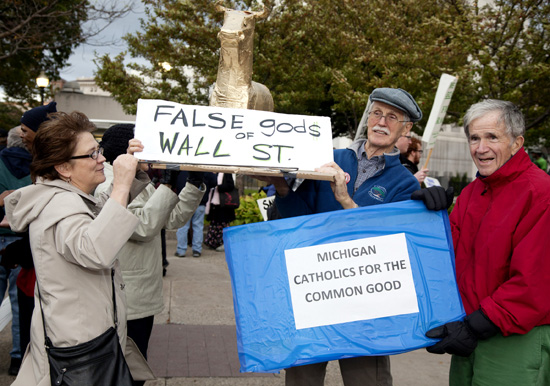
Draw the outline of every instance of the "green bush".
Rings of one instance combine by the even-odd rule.
[[[454,201],[453,203],[448,209],[448,214],[450,215],[455,205]]]
[[[462,174],[464,175],[459,175],[457,172],[456,175],[450,178],[449,185],[453,187],[454,189],[454,197],[459,196],[463,188],[467,186],[470,182],[468,178],[467,173]]]
[[[246,224],[264,221],[258,206],[256,200],[266,197],[266,193],[262,191],[245,195],[240,197],[240,206],[235,211],[236,219],[232,222],[229,226]]]

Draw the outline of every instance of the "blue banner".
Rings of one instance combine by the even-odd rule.
[[[432,328],[465,316],[455,278],[453,249],[447,211],[427,211],[423,203],[415,201],[401,202],[231,227],[224,230],[225,254],[231,277],[241,372],[270,372],[293,366],[358,356],[398,354],[434,344],[434,340],[425,337],[425,332]]]

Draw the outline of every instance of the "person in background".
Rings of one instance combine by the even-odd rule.
[[[156,190],[151,183],[128,205],[127,210],[139,219],[139,224],[117,255],[126,291],[128,336],[134,340],[143,356],[147,359],[147,351],[155,315],[162,312],[164,305],[162,291],[161,229],[176,229],[190,219],[198,206],[206,190],[203,180],[203,173],[190,172],[185,186],[177,196],[171,188],[161,183]],[[117,124],[106,130],[100,143],[106,162],[104,166],[105,181],[96,188],[94,195],[98,197],[108,190],[114,179],[113,166],[116,159],[127,151],[129,141],[134,137],[134,124]],[[147,169],[149,164],[142,164],[142,169]],[[140,381],[133,384],[140,385],[145,383]]]
[[[56,101],[50,103],[47,105],[39,106],[25,112],[21,119],[21,138],[26,147],[29,151],[31,150],[33,141],[37,131],[40,126],[43,122],[47,120],[48,115],[57,112],[56,105]]]
[[[133,346],[126,338],[126,308],[124,290],[116,255],[139,224],[139,220],[126,209],[127,204],[150,182],[148,176],[137,169],[137,159],[131,154],[144,148],[138,140],[130,143],[127,154],[122,155],[114,162],[114,179],[111,190],[97,199],[92,195],[95,188],[105,180],[102,150],[92,134],[96,128],[83,113],[52,113],[36,133],[32,147],[31,177],[34,184],[17,190],[6,197],[6,212],[10,228],[18,233],[29,230],[31,247],[39,290],[35,290],[35,304],[40,304],[43,312],[34,312],[31,328],[31,342],[14,384],[27,386],[49,384],[49,364],[44,345],[45,331],[55,347],[67,347],[90,341],[114,326],[113,301],[113,279],[119,323],[115,326],[123,353],[128,352],[127,344]],[[126,357],[131,374],[151,372],[142,358]]]
[[[405,154],[407,151],[409,146],[410,146],[412,139],[412,137],[409,132],[409,134],[404,135],[399,138],[395,145],[398,149],[401,155]]]
[[[268,208],[267,211],[267,220],[274,220],[282,218],[281,215],[278,210],[274,199],[272,203]],[[290,189],[294,190],[295,192],[304,181],[304,179],[302,178],[290,177],[284,177]],[[275,192],[273,195],[275,195],[276,191]],[[269,185],[272,186],[274,185]]]
[[[334,182],[306,180],[294,191],[283,177],[255,177],[261,180],[274,184],[277,192],[275,203],[282,217],[286,218],[300,215],[313,214],[407,200],[418,187],[418,181],[401,164],[396,143],[400,138],[409,136],[413,123],[422,119],[422,112],[413,97],[406,90],[391,88],[376,88],[369,97],[370,104],[367,122],[367,139],[360,139],[352,143],[348,148],[334,151],[334,161],[315,170],[335,176]],[[389,356],[365,356],[339,360],[341,375],[346,386],[388,386],[392,384]],[[320,386],[324,384],[327,362],[286,368],[285,381],[286,386]]]
[[[450,386],[482,385],[507,386],[535,386],[550,385],[550,302],[547,297],[550,292],[550,239],[547,234],[550,227],[550,176],[533,164],[523,148],[525,125],[522,113],[513,103],[499,100],[487,100],[471,105],[464,117],[464,128],[473,161],[478,169],[477,178],[462,190],[450,216],[450,220],[455,256],[456,279],[467,316],[462,320],[431,328],[425,335],[441,341],[426,349],[430,352],[438,354],[451,353]],[[427,208],[435,210],[445,209],[451,205],[453,197],[440,186],[416,191],[411,198],[423,200]]]
[[[152,168],[150,164],[147,173],[149,176],[154,187],[157,188],[162,184],[169,188],[171,188],[174,193],[179,194],[179,193],[187,181],[186,177],[179,191],[176,186],[178,178],[180,171],[176,170],[168,170],[158,169]],[[161,249],[162,253],[161,256],[163,268],[163,276],[166,276],[167,270],[169,263],[167,259],[166,236],[166,230],[164,227],[161,231]]]
[[[208,201],[206,207],[207,220],[210,221],[208,232],[204,241],[205,245],[219,252],[224,252],[223,239],[223,229],[229,225],[231,221],[235,220],[235,209],[230,207],[221,207],[219,204],[220,201],[219,194],[232,191],[235,187],[233,178],[231,174],[221,173],[216,173],[217,183],[215,188],[211,189]]]
[[[547,171],[548,167],[547,159],[543,156],[542,151],[539,147],[535,147],[532,152],[533,156],[533,161],[535,165],[544,171]]]
[[[19,304],[20,292],[16,283],[21,270],[20,262],[15,260],[11,253],[7,254],[6,249],[12,244],[21,240],[23,235],[15,233],[8,228],[0,228],[0,249],[3,253],[0,268],[0,293],[2,300],[7,289],[8,290],[12,312],[12,349],[10,353],[11,360],[8,371],[8,375],[17,375],[21,363],[22,355],[28,342],[23,336],[28,336],[28,331],[22,324],[20,320],[20,309]],[[4,200],[6,196],[15,190],[31,184],[30,169],[31,155],[25,148],[20,137],[20,126],[10,129],[8,136],[8,147],[0,151],[0,206],[2,212],[0,217],[4,218]],[[10,251],[16,251],[11,247]]]
[[[182,227],[178,229],[176,233],[177,241],[177,246],[175,256],[180,257],[185,257],[186,255],[188,244],[188,236],[189,230],[191,227],[192,235],[192,240],[191,244],[192,250],[192,256],[196,258],[200,257],[202,253],[202,247],[204,235],[204,226],[206,205],[209,196],[205,193],[197,209],[193,214],[192,218]],[[216,174],[209,172],[204,172],[204,180],[207,192],[216,186]],[[179,181],[187,177],[188,172],[180,172],[177,184],[179,188],[180,183]]]
[[[260,187],[258,191],[261,192],[265,192],[267,198],[275,195],[276,194],[276,190],[274,185],[273,184],[269,184],[269,185],[262,187]]]
[[[7,147],[7,145],[8,131],[4,129],[0,129],[0,151]]]
[[[418,169],[418,165],[422,156],[423,151],[422,148],[422,142],[418,139],[413,137],[409,146],[407,150],[404,154],[401,154],[400,159],[404,167],[412,173],[421,185],[425,179],[429,171],[427,168]]]

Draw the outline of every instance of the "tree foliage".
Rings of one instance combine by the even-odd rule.
[[[80,44],[97,35],[111,23],[131,10],[129,5],[107,0],[84,1],[78,0],[0,0],[0,65],[2,69],[0,73],[0,85],[9,99],[32,105],[37,103],[32,99],[36,93],[35,79],[43,69],[51,81],[59,78],[59,70],[66,66],[67,61],[75,48]]]
[[[19,125],[22,114],[21,110],[15,106],[8,104],[0,103],[0,129],[8,130],[14,127]]]
[[[416,127],[420,132],[428,118],[441,74],[448,73],[460,77],[448,114],[449,120],[458,121],[469,105],[487,97],[510,100],[518,104],[527,116],[529,127],[539,130],[548,126],[550,102],[547,96],[550,83],[548,29],[549,1],[496,0],[493,7],[478,8],[477,2],[462,0],[389,1],[382,0],[280,0],[267,20],[256,23],[253,79],[266,85],[272,92],[277,112],[331,116],[334,134],[354,135],[370,93],[375,87],[401,87],[414,95],[426,117]],[[115,58],[104,56],[97,59],[98,68],[96,79],[101,87],[111,92],[128,112],[135,112],[137,98],[162,98],[182,103],[207,104],[209,89],[216,77],[219,54],[219,43],[216,37],[224,16],[215,10],[214,2],[209,0],[144,0],[148,16],[142,20],[142,31],[125,37],[129,47],[128,52]],[[260,9],[261,5],[255,0],[242,1],[225,1],[224,6],[235,9]],[[145,58],[151,65],[122,64],[128,54],[133,58]],[[170,62],[173,70],[161,72],[161,62]]]
[[[474,98],[488,97],[512,101],[520,107],[526,117],[528,133],[527,138],[529,143],[538,143],[539,137],[545,141],[550,140],[550,101],[548,97],[550,89],[550,1],[545,0],[515,1],[500,1],[495,2],[495,8],[485,8],[482,13],[484,17],[476,24],[476,49],[471,66],[474,74],[472,92]],[[550,142],[544,145],[549,146]]]

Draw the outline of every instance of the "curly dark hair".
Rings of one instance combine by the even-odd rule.
[[[83,132],[92,132],[96,130],[95,125],[88,119],[86,115],[80,112],[75,111],[70,113],[59,112],[49,115],[50,120],[43,123],[35,136],[32,146],[32,151],[33,159],[30,168],[32,182],[35,182],[37,177],[51,180],[60,179],[59,174],[54,167],[63,163],[69,161],[76,147],[78,135]]]
[[[407,152],[403,155],[406,157],[407,157],[414,151],[418,151],[422,144],[420,140],[414,137],[412,137],[411,140],[411,142],[408,147]]]

